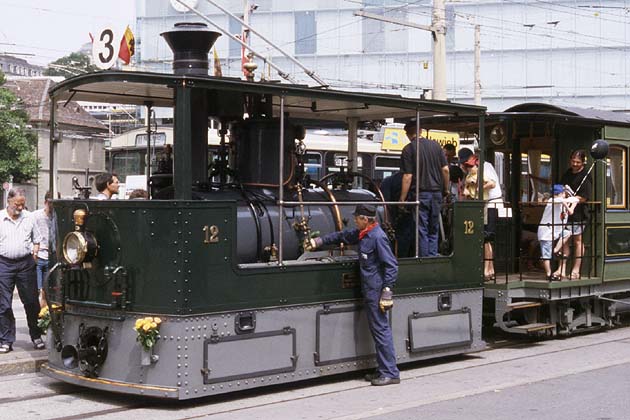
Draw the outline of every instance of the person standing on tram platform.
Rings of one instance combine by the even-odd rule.
[[[397,258],[404,258],[413,256],[415,252],[415,248],[414,244],[416,223],[414,221],[413,214],[410,208],[405,208],[393,205],[387,207],[390,219],[395,231],[396,245],[395,250]],[[398,171],[382,180],[381,187],[380,186],[385,201],[398,201],[400,194],[403,174]]]
[[[585,167],[586,153],[583,149],[578,149],[571,153],[569,162],[570,166],[561,178],[561,184],[569,187],[570,195],[577,198],[578,203],[572,215],[568,216],[568,228],[571,233],[570,240],[564,243],[563,248],[563,255],[566,257],[569,253],[569,242],[573,242],[574,255],[573,264],[570,274],[567,275],[569,279],[581,279],[581,265],[584,252],[583,233],[588,220],[588,209],[585,203],[591,198],[592,186],[592,181]],[[561,277],[564,276],[564,272],[556,271],[554,274]]]
[[[113,196],[118,194],[119,190],[119,182],[118,178],[116,174],[107,173],[103,173],[96,176],[95,181],[95,186],[98,192],[99,192],[95,198],[95,199],[100,200],[108,200],[113,198]]]
[[[25,202],[25,192],[18,189],[9,190],[7,208],[0,212],[0,354],[5,354],[12,351],[16,336],[16,323],[12,308],[13,292],[16,287],[20,298],[24,306],[30,336],[35,349],[44,349],[45,345],[41,337],[41,331],[37,324],[39,309],[36,272],[36,263],[41,237],[32,217],[24,214]]]
[[[450,179],[448,163],[440,145],[435,141],[423,138],[416,139],[417,122],[410,122],[405,125],[404,129],[410,141],[403,149],[401,156],[401,171],[403,175],[401,193],[399,198],[401,202],[415,200],[415,180],[418,176],[419,188],[419,218],[418,222],[419,238],[419,253],[420,257],[438,256],[438,246],[440,219],[440,213],[444,197],[449,194]],[[416,174],[416,159],[419,146],[419,174]]]
[[[359,244],[359,262],[362,292],[369,326],[375,345],[376,353],[377,369],[375,373],[366,375],[365,379],[375,386],[382,386],[400,383],[400,375],[396,363],[396,359],[392,333],[388,318],[387,312],[393,305],[393,286],[397,278],[398,270],[398,263],[392,252],[389,239],[376,220],[376,208],[371,205],[358,205],[353,213],[355,223],[357,228],[331,233],[322,237],[307,239],[304,244],[305,251],[311,251],[324,245],[335,244],[342,242],[348,244]]]

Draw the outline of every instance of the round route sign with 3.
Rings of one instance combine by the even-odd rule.
[[[94,64],[99,68],[105,70],[111,68],[115,63],[118,57],[122,35],[113,29],[108,27],[103,29],[94,37],[92,49],[92,56]]]

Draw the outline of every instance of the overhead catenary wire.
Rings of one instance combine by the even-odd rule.
[[[213,0],[205,0],[209,3],[213,5],[240,23],[254,33],[264,41],[282,54],[299,67],[310,77],[318,83],[323,87],[328,85],[312,70],[303,65],[301,62],[291,55],[286,52],[281,48],[274,44],[273,42],[257,31],[250,25]],[[176,0],[182,4],[184,4],[182,0]],[[247,45],[246,49],[250,49]]]
[[[219,25],[215,23],[200,12],[181,0],[175,0],[179,3],[184,6],[189,10],[219,30],[230,38],[249,50],[251,53],[260,58],[266,63],[267,63],[276,70],[281,77],[293,83],[297,83],[289,74],[285,72],[279,67],[272,62],[267,60],[263,55],[254,50],[239,38],[233,35]]]

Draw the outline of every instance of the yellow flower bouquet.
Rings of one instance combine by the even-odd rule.
[[[40,329],[42,334],[46,334],[49,327],[51,321],[51,317],[48,306],[44,306],[40,311],[38,315],[38,318],[37,325]]]
[[[156,343],[159,338],[159,330],[161,322],[162,322],[160,318],[156,317],[147,317],[136,320],[135,324],[134,329],[137,333],[137,340],[143,347],[147,351],[152,349]]]
[[[47,331],[52,321],[51,314],[49,310],[49,306],[45,305],[47,306],[42,307],[38,315],[37,325],[40,329],[42,334],[47,334]],[[52,304],[51,307],[53,312],[58,312],[61,310],[61,306],[56,304]]]

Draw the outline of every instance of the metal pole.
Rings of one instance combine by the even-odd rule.
[[[484,197],[483,183],[484,175],[484,170],[485,158],[484,153],[486,149],[485,140],[485,114],[481,114],[479,118],[479,140],[478,144],[479,148],[478,156],[479,160],[477,182],[478,180],[478,196],[481,201]]]
[[[50,110],[50,126],[49,169],[49,190],[54,200],[57,196],[57,186],[56,179],[57,175],[56,162],[56,158],[57,142],[55,138],[56,126],[56,106],[57,102],[55,98],[51,97]]]
[[[283,263],[283,210],[284,190],[283,186],[284,170],[284,107],[285,98],[283,94],[280,98],[280,136],[279,159],[279,174],[278,178],[279,192],[279,203],[278,207],[279,215],[279,221],[278,230],[279,234],[278,245],[278,264],[280,267]]]
[[[358,121],[358,117],[351,117],[347,119],[348,125],[348,170],[351,172],[358,172],[358,142],[357,137]],[[356,187],[354,180],[353,182],[353,187]]]
[[[445,17],[445,0],[434,0],[433,4],[432,23],[432,27],[434,28],[433,37],[433,99],[440,100],[447,100],[446,89],[446,43],[445,36],[446,32]]]
[[[213,5],[234,19],[235,19],[252,32],[259,36],[263,40],[277,50],[295,64],[299,67],[310,77],[323,87],[328,86],[325,82],[316,75],[314,71],[310,70],[299,61],[264,36],[247,23],[213,0],[205,0],[209,3]],[[176,0],[181,3],[184,4],[181,0]],[[245,46],[247,51],[248,46]]]
[[[480,68],[481,53],[480,48],[480,25],[475,25],[474,30],[474,76],[475,80],[474,85],[474,101],[475,105],[481,105],[481,91]]]
[[[151,161],[151,152],[150,148],[151,140],[151,124],[150,126],[151,118],[152,102],[146,102],[147,112],[146,126],[147,140],[147,144],[146,157],[147,161],[146,178],[146,182],[147,192],[150,194]]]
[[[420,112],[418,108],[416,111],[416,153],[415,160],[416,158],[415,179],[415,199],[416,203],[420,202],[419,201],[419,181],[420,173],[419,175],[420,163]],[[415,221],[416,225],[415,234],[415,258],[419,258],[419,204],[415,204]]]
[[[211,25],[216,28],[224,34],[234,41],[238,43],[242,46],[247,48],[254,56],[258,57],[275,69],[281,77],[287,80],[292,83],[297,83],[289,74],[284,72],[276,65],[272,62],[265,59],[265,57],[254,50],[237,37],[233,35],[228,31],[223,28],[192,7],[180,0],[175,0],[189,9],[192,12]]]
[[[243,46],[242,49],[241,65],[241,69],[246,78],[249,77],[254,77],[243,66],[247,59],[248,54],[248,50],[250,43],[249,28],[250,16],[252,11],[251,9],[249,0],[244,0],[243,24],[241,32],[242,34],[242,40],[248,47]]]

